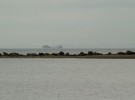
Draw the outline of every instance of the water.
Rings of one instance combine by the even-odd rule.
[[[87,53],[89,51],[97,52],[101,53],[105,53],[103,54],[110,52],[115,53],[122,52],[126,52],[128,50],[134,51],[135,53],[135,48],[130,48],[116,49],[108,49],[110,48],[106,49],[108,48],[104,49],[106,48],[100,49],[95,49],[97,48],[93,49],[95,48],[91,49],[79,49],[75,48],[77,49],[73,48],[75,49],[0,49],[0,53],[7,52],[7,53],[11,53],[16,52],[21,54],[34,53],[60,53],[58,52],[62,51],[66,53],[69,52],[67,53],[74,54],[80,54],[78,53],[83,52]]]
[[[129,59],[123,60],[125,59],[69,59],[37,59],[39,58],[34,59],[30,58],[20,59],[15,58],[13,59],[9,58],[7,59],[0,59],[0,100],[135,100],[135,66],[135,60]]]

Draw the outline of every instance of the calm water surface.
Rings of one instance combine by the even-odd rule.
[[[37,59],[0,59],[0,100],[135,100],[135,60],[125,59],[127,60],[117,59],[63,59],[39,59],[35,58]]]

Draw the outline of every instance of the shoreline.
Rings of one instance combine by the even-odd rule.
[[[0,56],[0,58],[53,58],[51,59],[56,58],[74,58],[87,59],[135,59],[135,55],[95,55],[91,56]]]
[[[17,53],[16,52],[12,53],[3,52],[3,54],[0,53],[0,58],[80,58],[95,59],[135,59],[135,52],[131,51],[127,50],[129,51],[123,52],[119,52],[115,54],[113,54],[110,52],[106,54],[104,54],[96,52],[89,51],[88,53],[81,52],[78,54],[73,54],[65,53],[62,51],[58,53],[51,53],[53,54],[45,53],[37,53],[39,54],[33,53],[28,53],[25,55]]]

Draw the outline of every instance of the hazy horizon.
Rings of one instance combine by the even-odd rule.
[[[86,50],[86,49],[91,49],[91,50],[94,49],[94,50],[100,50],[101,49],[102,50],[102,49],[105,50],[108,49],[108,50],[111,50],[112,49],[113,50],[114,49],[114,50],[130,50],[133,51],[131,50],[132,49],[134,50],[135,48],[131,48],[131,47],[128,48],[127,46],[126,48],[111,47],[110,49],[109,47],[63,47],[62,49],[59,49],[59,50],[62,50],[62,49],[80,49],[81,50],[82,49]],[[11,49],[12,50],[13,49],[14,50],[14,49],[22,49],[23,50],[23,49],[25,50],[25,49],[43,49],[42,47],[15,47],[15,48],[12,47],[11,48],[5,47],[5,48],[0,48],[1,50],[3,49],[4,51],[5,49],[8,50],[8,49]],[[50,50],[53,50],[54,49],[54,50],[58,48],[50,48]],[[46,50],[46,49],[45,50]],[[49,50],[49,49],[48,49]]]
[[[40,48],[44,45],[51,45],[49,46],[61,45],[65,48],[135,48],[135,28],[134,30],[135,22],[135,1],[133,0],[76,0],[22,0],[5,0],[0,2],[0,48]]]

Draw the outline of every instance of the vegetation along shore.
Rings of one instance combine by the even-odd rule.
[[[135,59],[135,52],[131,51],[127,50],[129,51],[123,52],[119,52],[114,54],[110,52],[106,54],[104,54],[96,52],[89,51],[88,53],[81,52],[78,54],[73,54],[65,53],[62,51],[58,53],[50,53],[52,54],[48,53],[37,53],[39,54],[33,53],[27,53],[26,55],[17,53],[16,52],[10,53],[5,52],[1,53],[0,54],[0,58],[91,58],[95,59],[93,58],[98,59]]]

